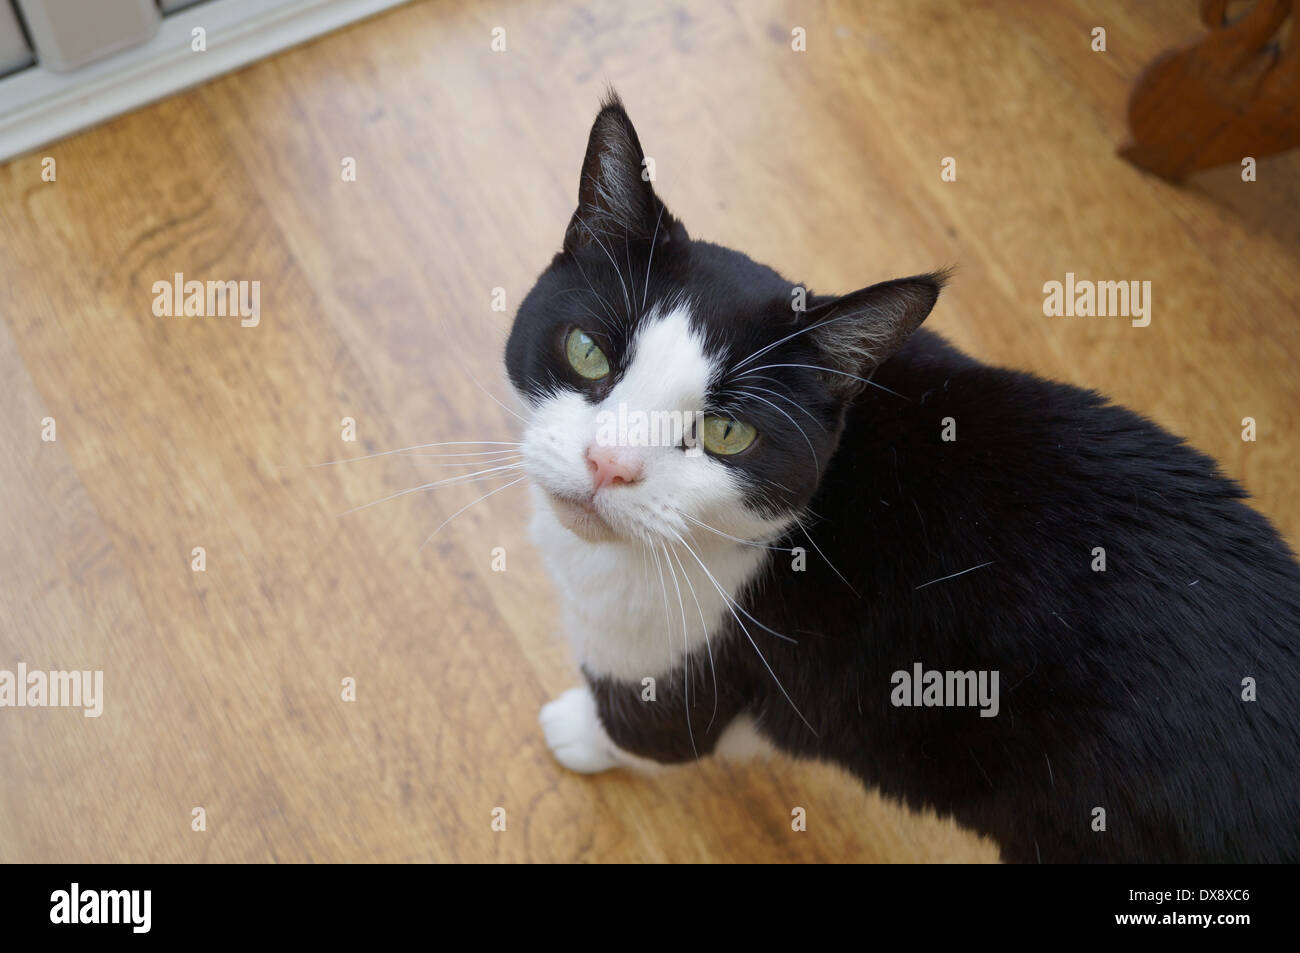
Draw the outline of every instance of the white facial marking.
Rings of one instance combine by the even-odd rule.
[[[728,535],[751,540],[778,532],[783,523],[765,519],[744,507],[744,483],[735,469],[703,453],[688,453],[679,446],[641,445],[617,447],[618,452],[641,472],[636,483],[615,483],[595,492],[586,449],[600,443],[601,421],[624,414],[691,416],[705,410],[710,383],[722,371],[705,351],[702,337],[693,329],[685,306],[650,315],[633,341],[630,360],[617,383],[597,406],[575,391],[562,388],[539,404],[523,438],[524,468],[535,484],[552,496],[591,508],[618,538],[676,540],[674,533],[689,539],[701,531],[697,519]],[[558,518],[580,533],[585,527],[572,525],[572,510],[561,506]]]
[[[721,370],[709,356],[685,305],[654,312],[640,327],[621,378],[597,406],[566,388],[539,403],[523,440],[525,470],[532,480],[535,509],[532,531],[562,598],[566,628],[580,662],[591,674],[635,682],[673,670],[690,654],[706,651],[706,640],[731,613],[729,602],[760,570],[768,550],[726,538],[769,539],[783,529],[787,520],[769,520],[746,508],[743,480],[733,467],[705,454],[690,455],[679,446],[620,447],[641,473],[636,482],[614,482],[596,490],[586,450],[596,442],[600,413],[616,412],[620,405],[633,410],[692,413],[706,409],[709,386]]]

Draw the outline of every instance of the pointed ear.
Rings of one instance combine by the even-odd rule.
[[[645,239],[669,234],[672,222],[649,181],[643,174],[644,155],[635,130],[617,95],[611,91],[605,99],[592,127],[581,175],[578,206],[566,232],[564,244],[566,250],[596,244],[596,238]]]
[[[825,364],[833,372],[826,375],[832,389],[845,398],[852,397],[866,385],[859,378],[868,378],[880,364],[899,349],[928,316],[949,276],[949,271],[933,273],[888,281],[818,304],[807,312],[805,318],[811,328],[809,335],[822,352]]]

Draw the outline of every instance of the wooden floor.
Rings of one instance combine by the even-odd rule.
[[[1159,50],[1198,32],[1191,2],[1072,1],[634,4],[428,3],[399,9],[0,167],[0,668],[103,669],[106,703],[98,720],[68,710],[0,709],[0,861],[990,861],[996,849],[944,820],[908,813],[825,766],[705,764],[653,777],[567,775],[550,760],[535,722],[538,706],[576,681],[538,555],[527,542],[522,485],[468,509],[421,551],[429,532],[484,491],[453,486],[340,513],[441,475],[426,459],[392,456],[318,469],[312,464],[432,441],[513,439],[518,430],[499,357],[514,307],[558,246],[573,203],[587,129],[606,81],[617,85],[657,166],[659,190],[695,235],[739,246],[819,290],[838,291],[951,263],[961,271],[930,323],[979,358],[1098,388],[1191,439],[1248,487],[1294,545],[1300,537],[1295,465],[1300,444],[1300,154],[1260,162],[1255,184],[1230,167],[1172,188],[1115,159],[1129,82]],[[1043,317],[1043,285],[1065,276],[1152,281],[1153,321]],[[179,271],[188,278],[261,281],[261,320],[154,317],[152,284]],[[1090,50],[1091,27],[1107,27],[1108,52]],[[807,29],[807,53],[790,50],[793,27]],[[57,159],[57,182],[41,182],[44,155]],[[957,182],[941,182],[940,161],[957,159]],[[341,160],[356,158],[357,182],[341,182]],[[342,418],[355,418],[359,441],[341,440]],[[1245,416],[1258,421],[1258,442],[1241,440]],[[496,26],[506,28],[507,52],[489,50]],[[791,831],[793,808],[807,809],[807,831]],[[44,417],[56,419],[57,441],[40,440]],[[207,571],[191,571],[192,549],[205,548]],[[356,679],[356,702],[341,700],[342,679]],[[493,548],[505,547],[507,571],[492,571]],[[205,808],[206,831],[191,830],[193,808]],[[505,808],[506,831],[492,830],[493,809]],[[499,286],[509,309],[491,310]]]

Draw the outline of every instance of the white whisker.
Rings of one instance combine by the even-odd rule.
[[[791,548],[770,545],[765,543],[733,536],[722,531],[682,511],[678,511],[678,515],[691,522],[722,537],[737,543],[778,552],[788,553],[793,552]]]
[[[660,225],[666,206],[661,203],[659,213],[656,219],[656,223],[652,238],[645,278],[645,283],[643,291],[642,310],[644,312],[646,304],[646,297],[648,293],[649,280],[657,241],[657,236]]]
[[[523,457],[520,453],[515,455],[483,460],[451,462],[436,462],[428,463],[427,466],[442,468],[448,468],[481,467],[485,465],[513,463],[522,463]]]
[[[633,317],[632,312],[632,305],[627,286],[614,258],[600,238],[586,223],[582,218],[575,213],[575,218],[588,232],[607,257],[611,264],[620,283],[625,301],[627,320],[631,321]]]
[[[751,390],[755,389],[782,399],[790,403],[806,415],[824,432],[826,429],[823,423],[819,420],[810,412],[795,400],[788,396],[757,384],[749,383],[744,390]],[[766,375],[759,375],[765,379],[773,379]]]
[[[860,599],[861,595],[857,591],[847,579],[824,554],[807,528],[797,517],[795,523],[805,535],[818,554],[853,593]]]
[[[710,664],[713,688],[713,710],[705,733],[708,735],[716,718],[718,703],[717,673],[708,632],[708,626],[703,614],[702,609],[692,583],[679,555],[673,549],[672,554],[676,560],[697,607]]]
[[[684,608],[681,591],[666,542],[660,543],[679,602],[679,607],[681,618],[684,651],[683,658],[683,690],[685,705],[686,722],[693,753],[698,761],[699,754],[694,737],[691,719],[690,684],[690,656]]]
[[[733,617],[758,655],[761,661],[796,714],[805,725],[817,737],[817,732],[799,710],[750,634],[747,628],[732,607],[733,602],[720,587],[707,568],[694,551],[680,536],[674,532],[678,540],[692,556],[705,572],[723,597]]]
[[[658,550],[648,546],[650,552],[653,557],[659,577],[663,597],[666,627],[666,636],[668,648],[668,665],[666,671],[672,671],[672,641],[671,624],[669,615],[666,586],[664,582],[662,566],[659,557]]]
[[[914,591],[924,588],[930,585],[960,576],[965,574],[988,566],[994,564],[998,560],[990,560],[962,571],[934,579],[915,587]]]
[[[764,402],[785,416],[798,431],[808,446],[818,478],[820,480],[820,464],[815,449],[803,428],[784,410],[772,402],[742,387],[736,393]]]
[[[425,540],[418,549],[417,554],[443,528],[454,519],[471,507],[500,492],[524,481],[527,477],[520,477],[508,483],[494,489],[458,510],[440,524]]]
[[[605,311],[608,321],[602,321],[605,327],[612,331],[618,319],[615,313],[616,309],[603,297],[595,289],[576,256],[573,261],[584,281],[587,285],[590,292]]]
[[[358,457],[341,459],[310,465],[306,468],[316,468],[366,460],[382,456],[404,454],[410,451],[419,450],[434,447],[462,445],[483,446],[499,446],[520,447],[523,443],[515,442],[493,441],[449,441],[451,442],[431,443],[378,452]],[[500,452],[505,451],[488,451],[485,453]]]
[[[772,629],[757,619],[727,593],[711,572],[699,558],[681,535],[670,529],[670,531],[695,558],[718,593],[727,603],[729,607],[733,607],[741,612],[755,624],[771,635],[793,644],[799,644],[797,640],[778,632]]]
[[[858,381],[886,392],[901,399],[911,401],[911,399],[871,380],[857,375],[818,365],[792,364],[772,364],[753,369],[738,376],[743,378],[749,376],[755,371],[787,367],[811,369],[847,377]]]
[[[462,474],[397,492],[381,499],[357,506],[342,513],[340,517],[345,516],[363,509],[396,499],[400,497],[424,490],[431,489],[462,482],[469,482],[502,471],[522,469],[522,464],[511,464],[493,467],[473,474]]]
[[[517,456],[522,457],[522,451],[518,450],[505,449],[501,450],[452,453],[429,453],[414,451],[399,454],[405,457],[438,458],[444,459],[451,458],[476,457],[495,457],[506,458],[510,456]],[[485,462],[496,462],[494,461],[481,461]]]
[[[608,331],[613,332],[614,328],[609,322],[615,320],[612,314],[605,316],[598,314],[585,304],[580,302],[579,307],[593,318]],[[575,288],[557,292],[557,296],[564,293],[593,294],[601,305],[608,311],[608,305],[600,299],[588,281],[588,289]],[[580,273],[583,270],[578,265]],[[584,281],[586,278],[585,273],[583,273]]]
[[[788,335],[757,350],[733,366],[733,370],[738,370],[751,361],[783,343],[803,334],[820,328],[838,321],[861,317],[865,312],[854,312],[856,313],[842,315],[824,320],[804,327]]]

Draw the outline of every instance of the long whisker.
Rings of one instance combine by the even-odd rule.
[[[647,546],[653,557],[661,586],[664,606],[666,627],[665,631],[668,645],[668,664],[666,670],[670,672],[672,668],[672,641],[671,622],[669,614],[666,586],[664,580],[662,566],[657,549]]]
[[[746,364],[783,343],[803,334],[820,328],[838,321],[858,318],[867,312],[857,312],[830,318],[804,327],[788,335],[757,350],[733,366],[733,370],[738,370]]]
[[[527,479],[526,475],[494,489],[458,510],[440,524],[425,540],[418,549],[417,553],[451,521],[471,507],[496,494],[520,483]]]
[[[733,606],[741,612],[755,624],[770,634],[793,644],[797,644],[797,640],[775,631],[757,619],[727,593],[704,563],[695,555],[694,551],[680,534],[673,530],[668,529],[694,557],[718,592],[729,606]]]
[[[607,312],[606,317],[598,314],[585,304],[580,302],[579,307],[596,320],[603,327],[612,333],[614,329],[609,321],[616,320],[613,315],[608,313],[610,309],[590,285],[588,280],[588,289],[579,288],[567,289],[556,293],[557,296],[564,293],[592,294]],[[585,271],[583,276],[586,281]]]
[[[620,282],[625,301],[627,320],[632,321],[632,305],[627,286],[614,258],[600,238],[586,223],[582,218],[575,213],[575,218],[588,232],[597,243],[610,262]]]
[[[815,450],[805,431],[787,412],[771,401],[747,389],[741,388],[735,392],[763,402],[775,409],[786,417],[802,436],[809,448],[818,479],[820,479],[820,464]]]
[[[490,468],[476,473],[462,474],[403,490],[380,499],[355,507],[344,512],[339,516],[345,516],[363,509],[396,499],[412,493],[462,482],[469,482],[502,471],[522,469],[523,464],[510,464]]]
[[[529,419],[505,404],[483,385],[469,368],[468,362],[461,360],[455,360],[454,364],[472,384],[499,407],[525,424],[529,423]],[[434,309],[438,317],[439,326],[448,345],[448,349],[454,354],[456,350],[453,337],[450,333],[446,322],[438,311]],[[512,396],[518,397],[511,391]]]
[[[530,422],[528,418],[510,408],[489,391],[469,370],[462,365],[457,364],[465,370],[466,375],[470,377],[471,382],[490,399],[502,409],[526,424]]]
[[[820,736],[799,710],[762,653],[735,611],[731,610],[732,615],[759,657],[764,666],[774,680],[782,694],[800,719],[816,737]],[[678,535],[678,540],[712,579],[712,576],[691,547]],[[728,609],[732,608],[728,598]]]
[[[861,596],[847,579],[824,554],[807,528],[797,517],[795,523],[805,535],[818,554],[853,593],[861,600]]]
[[[649,589],[648,562],[647,551],[649,547],[642,545],[638,547],[641,551],[643,566],[643,591]]]
[[[695,741],[691,721],[690,682],[690,656],[684,608],[681,592],[666,543],[661,541],[659,544],[663,551],[679,602],[679,608],[681,617],[683,641],[683,688],[688,736],[690,740],[693,752],[698,761],[699,755]]]
[[[792,398],[786,395],[754,383],[749,383],[746,388],[748,390],[756,389],[782,399],[790,403],[806,415],[825,433],[826,428],[822,422],[816,418],[813,414]],[[769,379],[767,375],[761,375],[764,379]]]
[[[765,543],[733,536],[722,531],[702,521],[695,518],[684,512],[678,511],[678,515],[720,536],[737,543],[778,552],[788,553],[793,552],[791,548],[770,545]]]
[[[990,560],[967,569],[931,580],[915,587],[914,591],[931,585],[935,583],[945,581],[991,565],[997,562],[997,560]]]
[[[403,451],[400,455],[407,457],[434,458],[493,457],[522,456],[522,451],[511,449],[489,451],[442,453],[429,453],[417,451]]]
[[[515,454],[515,455],[487,460],[466,461],[454,462],[437,462],[428,464],[429,466],[443,468],[472,467],[480,467],[486,464],[497,464],[521,462],[523,458],[521,454]]]
[[[632,297],[635,298],[635,285],[630,258],[630,237],[625,233],[625,262],[627,266],[627,273],[628,281],[631,285]]]
[[[851,378],[886,392],[892,395],[911,402],[911,399],[869,379],[835,369],[817,365],[795,364],[779,364],[765,365],[740,375],[742,378],[748,376],[754,371],[777,368],[804,368],[816,370]]]
[[[382,456],[401,454],[411,451],[435,447],[464,445],[481,446],[502,446],[519,447],[523,444],[519,442],[491,441],[448,441],[450,442],[431,443],[384,451],[358,457],[341,459],[311,465],[307,468],[316,468],[360,461]]]
[[[597,292],[579,261],[574,256],[573,261],[584,281],[587,285],[590,292],[605,311],[609,322],[602,321],[605,327],[612,331],[614,326],[618,321],[615,313],[616,309],[601,295]]]
[[[660,209],[656,219],[656,223],[652,238],[645,278],[645,284],[643,290],[642,310],[644,313],[645,308],[652,263],[657,242],[657,235],[666,206],[660,203]]]
[[[716,718],[718,703],[717,673],[708,632],[708,625],[704,618],[699,600],[689,575],[676,551],[672,549],[672,554],[682,571],[683,577],[695,602],[701,623],[711,670],[713,689],[713,710],[704,734],[708,735]]]
[[[579,305],[583,311],[599,322],[606,332],[612,335],[615,333],[615,327],[611,323],[613,317],[605,317],[598,314],[585,304]]]

